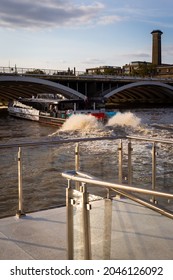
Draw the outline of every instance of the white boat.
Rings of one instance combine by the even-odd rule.
[[[9,115],[16,117],[53,125],[62,125],[68,117],[69,118],[72,114],[87,114],[95,116],[98,119],[102,121],[107,121],[108,115],[103,107],[97,102],[80,99],[65,99],[62,95],[44,94],[39,94],[35,97],[29,98],[21,98],[17,101],[10,102],[8,108]]]
[[[28,106],[18,101],[13,101],[15,102],[10,103],[8,107],[8,109],[9,115],[24,119],[32,120],[35,121],[39,121],[39,114],[40,114],[39,110],[32,108],[34,107]]]

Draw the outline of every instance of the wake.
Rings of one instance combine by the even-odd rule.
[[[89,132],[94,129],[96,130],[100,130],[104,129],[104,125],[96,119],[97,118],[91,115],[84,115],[80,114],[78,115],[73,115],[67,119],[60,130],[61,131],[74,131],[78,130],[82,131]]]
[[[141,120],[132,113],[131,112],[127,112],[125,113],[117,113],[116,115],[109,119],[107,123],[105,124],[100,121],[95,117],[91,115],[82,115],[82,114],[70,116],[62,126],[60,129],[59,129],[54,133],[48,136],[70,136],[68,137],[74,136],[72,137],[78,136],[76,137],[83,136],[87,137],[96,136],[124,136],[134,129],[139,129],[140,131],[140,126]]]
[[[124,126],[136,128],[140,125],[141,121],[141,119],[136,116],[132,113],[131,112],[128,112],[124,113],[117,113],[116,115],[109,119],[107,124],[106,125],[106,126],[110,126],[115,127],[117,126],[126,127]]]

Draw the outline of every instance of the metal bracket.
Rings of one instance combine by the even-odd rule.
[[[87,203],[86,206],[86,208],[88,211],[92,209],[92,208],[91,204]]]
[[[73,199],[70,199],[70,203],[71,205],[75,205],[76,203],[77,202]]]

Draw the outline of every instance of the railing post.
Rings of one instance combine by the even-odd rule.
[[[106,189],[107,193],[106,199],[107,197],[107,199],[111,199],[111,195],[110,190],[109,188]]]
[[[84,249],[84,259],[87,260],[91,259],[91,245],[90,228],[90,218],[89,214],[90,206],[88,199],[88,195],[86,185],[85,183],[82,183],[82,188],[81,186],[82,194],[82,203],[83,215],[82,220],[83,226],[82,224],[83,231]]]
[[[122,167],[123,153],[123,147],[122,140],[120,140],[118,148],[119,154],[119,182],[121,185],[122,181]]]
[[[156,184],[156,148],[155,141],[152,146],[152,190],[156,191],[155,190]],[[156,204],[157,203],[157,199],[156,201],[155,196],[153,196],[150,201],[151,201]]]
[[[68,179],[68,188],[66,190],[66,200],[67,218],[67,259],[69,260],[73,260],[74,258],[74,238],[73,221],[73,206],[74,202],[73,197],[73,189],[71,187],[71,181],[72,180]]]
[[[129,140],[128,145],[128,184],[131,185],[132,183],[132,151],[133,151],[132,147],[131,140]]]
[[[77,143],[75,147],[75,171],[79,171],[79,143]]]
[[[18,152],[18,209],[16,213],[16,214],[19,218],[23,215],[25,215],[23,211],[23,194],[22,177],[22,154],[21,147],[19,147]]]
[[[79,143],[77,143],[75,147],[75,170],[76,172],[79,171]],[[77,190],[81,189],[80,188],[80,184],[81,183],[77,182],[75,184]]]

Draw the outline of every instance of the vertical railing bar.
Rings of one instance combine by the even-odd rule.
[[[106,198],[108,199],[112,198],[111,197],[110,189],[108,188],[106,188]]]
[[[67,225],[67,259],[69,260],[73,260],[74,258],[74,240],[73,235],[74,237],[73,220],[73,205],[72,201],[73,197],[72,198],[73,193],[73,189],[71,187],[71,181],[72,180],[68,179],[68,188],[66,188],[66,201]]]
[[[75,150],[75,170],[76,172],[79,171],[80,165],[79,161],[80,163],[79,148],[79,143],[76,143]],[[80,183],[79,182],[75,182],[75,186],[78,191],[80,188]]]
[[[156,146],[155,142],[153,142],[152,149],[152,190],[156,191],[155,190],[156,184]],[[155,196],[152,196],[151,202],[152,201],[153,203],[157,203],[157,202],[155,198]]]
[[[22,176],[22,150],[20,146],[18,149],[18,209],[16,213],[16,216],[20,218],[21,216],[25,215],[23,209],[23,193]]]
[[[132,173],[132,149],[133,151],[132,146],[131,140],[129,140],[128,145],[128,184],[131,185],[132,183],[132,176],[133,178]]]
[[[119,157],[119,182],[121,185],[122,181],[122,167],[123,153],[123,147],[122,140],[120,140],[118,147],[118,149],[119,153],[118,151]]]
[[[89,206],[88,195],[86,185],[85,183],[82,183],[82,196],[83,214],[82,220],[83,224],[83,228],[84,246],[84,259],[86,260],[90,260],[91,258],[91,243],[90,230],[90,226],[89,209],[87,209],[87,206]]]

